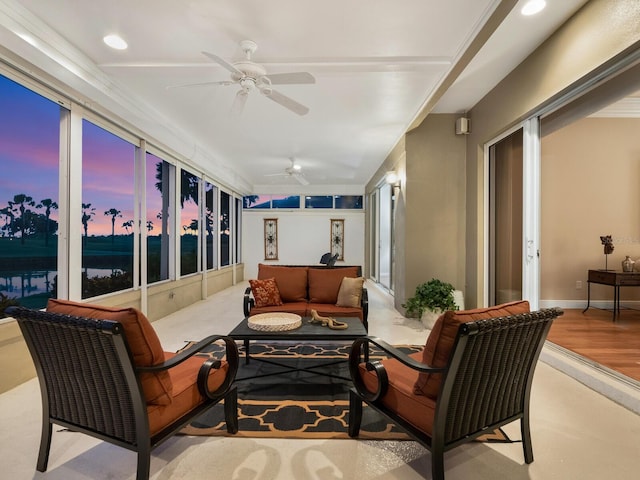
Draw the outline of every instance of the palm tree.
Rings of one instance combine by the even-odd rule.
[[[115,220],[118,217],[122,217],[121,213],[122,212],[114,208],[112,208],[104,212],[105,217],[106,216],[111,216],[112,229],[111,238],[113,244],[114,240]]]
[[[5,215],[5,223],[2,228],[4,230],[8,233],[9,237],[13,236],[12,228],[12,224],[15,217],[11,207],[11,201],[8,206],[0,209],[0,214]]]
[[[46,219],[45,224],[45,246],[49,245],[48,244],[49,232],[49,223],[51,211],[53,209],[58,209],[58,204],[50,198],[47,198],[40,201],[36,208],[40,208],[45,207],[45,215]]]
[[[83,214],[82,217],[82,223],[84,227],[84,232],[85,242],[86,244],[86,238],[88,238],[88,222],[93,220],[91,219],[95,214],[95,208],[91,207],[91,203],[82,203]]]
[[[149,219],[146,223],[147,232],[153,230],[154,226],[152,221],[150,220]]]
[[[12,206],[15,212],[15,206],[18,205],[17,209],[20,213],[19,221],[19,226],[21,234],[21,244],[25,243],[26,214],[30,213],[30,210],[27,209],[28,206],[35,206],[35,202],[32,197],[24,194],[18,194],[14,196],[13,202],[9,202]]]
[[[126,231],[128,235],[129,233],[129,228],[132,228],[133,224],[133,220],[129,220],[125,222],[123,222],[122,226]]]

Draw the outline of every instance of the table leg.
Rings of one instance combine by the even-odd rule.
[[[250,354],[249,349],[250,341],[248,340],[244,340],[245,354],[245,364],[249,364],[250,362]]]
[[[588,281],[587,283],[588,285],[588,299],[586,308],[581,312],[584,313],[589,309],[590,305],[590,288],[591,282]]]
[[[616,316],[620,314],[620,288],[617,284],[615,287],[614,285],[614,301],[613,317],[612,319],[614,323],[616,319]]]

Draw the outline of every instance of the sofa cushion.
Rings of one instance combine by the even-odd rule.
[[[358,277],[358,266],[337,268],[309,268],[308,274],[309,280],[309,303],[326,303],[336,305],[338,294],[343,277],[349,277],[354,278]]]
[[[275,279],[274,277],[262,280],[249,280],[250,285],[255,302],[255,306],[259,307],[272,306],[278,306],[283,304]]]
[[[360,307],[361,303],[362,292],[364,281],[363,277],[352,278],[348,277],[344,277],[341,282],[340,288],[337,297],[336,306],[343,307]]]
[[[395,359],[387,359],[382,361],[388,376],[389,382],[388,389],[381,401],[385,405],[396,412],[405,420],[428,435],[432,434],[436,403],[434,399],[421,395],[416,395],[412,389],[417,380],[418,372],[408,367]],[[359,364],[359,372],[367,390],[374,392],[377,387],[377,376],[372,372],[367,370],[364,364]],[[421,361],[422,351],[408,355],[415,360]]]
[[[459,326],[464,323],[479,320],[529,312],[530,307],[528,301],[518,301],[485,308],[462,311],[447,311],[438,318],[427,340],[421,362],[436,368],[445,367],[449,361]],[[419,395],[424,395],[437,400],[442,378],[442,374],[428,374],[420,373],[414,387],[414,392]]]
[[[275,278],[281,298],[283,302],[294,302],[305,301],[307,298],[307,289],[308,267],[290,267],[259,264],[258,269],[258,279],[263,280],[269,278]]]
[[[165,357],[163,349],[155,331],[144,314],[135,308],[116,308],[97,305],[80,303],[57,299],[49,299],[46,310],[50,312],[99,320],[109,320],[116,321],[122,324],[131,353],[136,366],[152,366],[163,362]],[[151,404],[166,405],[171,404],[172,394],[172,385],[169,373],[163,372],[146,372],[139,374],[146,401]]]
[[[335,318],[346,317],[356,317],[363,321],[363,311],[361,307],[343,307],[325,303],[308,303],[306,316],[311,316],[311,310],[316,310],[320,316],[326,316]]]
[[[301,317],[308,316],[308,304],[305,300],[305,302],[288,302],[278,306],[254,307],[250,309],[249,315],[251,316],[264,313],[285,312],[300,315]]]

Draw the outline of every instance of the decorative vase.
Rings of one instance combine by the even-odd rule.
[[[630,258],[630,256],[626,256],[624,260],[622,262],[622,271],[625,272],[633,272],[635,261]]]

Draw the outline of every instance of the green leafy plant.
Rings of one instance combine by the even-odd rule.
[[[421,318],[425,310],[429,309],[436,311],[458,310],[458,308],[455,303],[453,295],[454,287],[450,284],[437,279],[433,279],[417,286],[415,292],[414,296],[410,297],[401,307],[405,308],[408,316]]]

